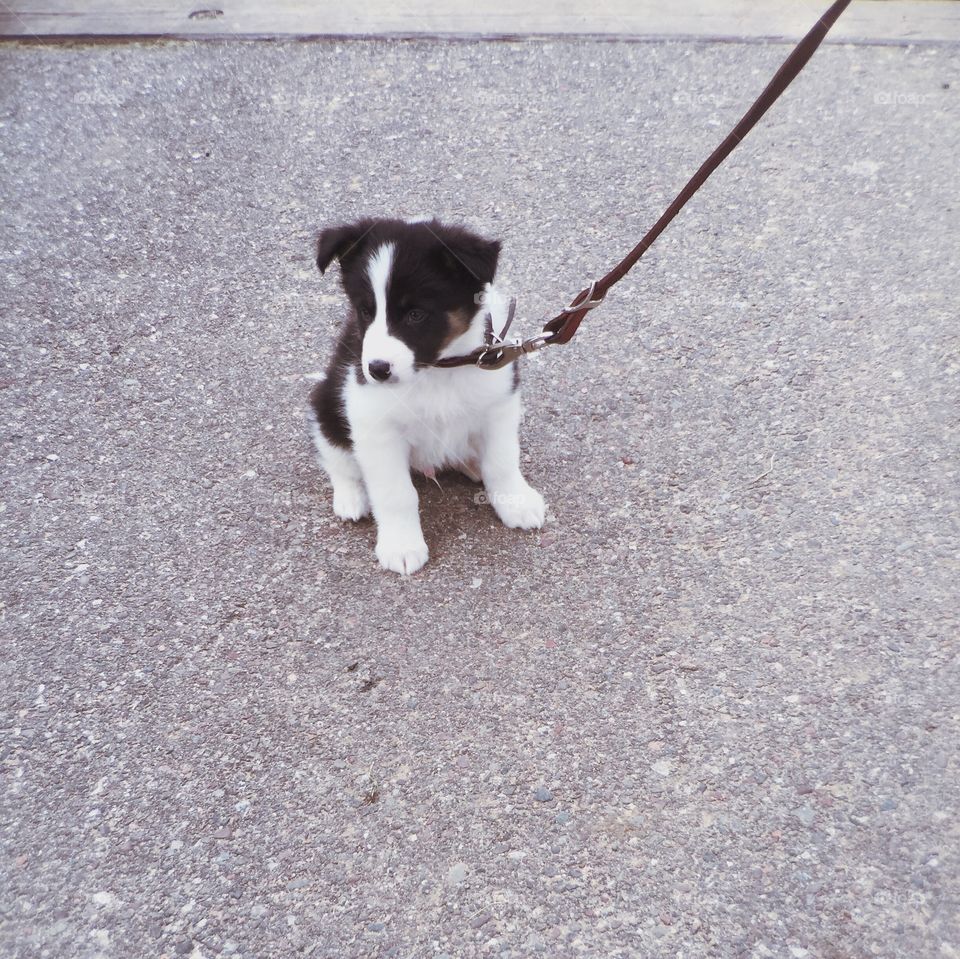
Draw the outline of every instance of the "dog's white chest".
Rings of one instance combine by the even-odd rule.
[[[435,370],[419,375],[415,383],[376,386],[348,383],[345,398],[347,415],[353,430],[390,428],[405,439],[411,449],[410,465],[415,469],[427,472],[470,461],[477,457],[476,439],[495,406],[509,397],[512,391],[512,371],[484,371],[467,369],[453,371]]]

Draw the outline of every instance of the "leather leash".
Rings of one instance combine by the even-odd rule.
[[[611,288],[627,274],[692,197],[787,88],[807,63],[833,25],[849,4],[851,0],[836,0],[793,50],[757,99],[728,135],[701,166],[655,224],[632,250],[607,274],[576,295],[571,303],[545,324],[542,333],[523,341],[504,342],[502,338],[506,330],[498,337],[489,336],[486,344],[467,354],[437,360],[433,365],[440,367],[474,365],[487,370],[499,369],[525,354],[534,352],[548,345],[565,344],[573,337],[587,313],[601,303]]]

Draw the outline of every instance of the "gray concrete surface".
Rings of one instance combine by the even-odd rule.
[[[4,0],[0,5],[0,35],[26,37],[166,35],[198,37],[283,36],[475,36],[490,37],[544,35],[649,38],[798,38],[804,35],[828,7],[828,0],[689,0],[668,5],[659,0],[595,0],[588,4],[566,0],[489,0],[481,5],[471,0],[415,0],[399,4],[392,0],[366,0],[362,3],[335,3],[325,0],[220,0],[215,4],[186,4],[173,0],[29,0]],[[960,42],[960,5],[954,0],[856,0],[833,28],[827,42]]]
[[[623,253],[722,135],[784,56],[783,47],[695,44],[276,44],[0,47],[3,497],[2,954],[6,957],[782,957],[955,959],[960,954],[957,792],[957,123],[957,48],[828,47],[572,344],[526,365],[525,470],[552,505],[542,536],[504,530],[465,479],[420,484],[431,565],[408,581],[378,570],[371,528],[336,523],[301,418],[311,372],[321,368],[343,307],[334,276],[321,278],[310,262],[315,228],[364,213],[438,213],[504,239],[502,284],[519,295],[527,330]]]

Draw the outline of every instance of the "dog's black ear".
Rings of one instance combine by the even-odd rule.
[[[487,240],[465,229],[453,227],[447,227],[438,235],[441,242],[441,256],[446,267],[460,271],[477,282],[478,289],[493,281],[496,272],[501,245],[498,240]]]
[[[363,239],[369,231],[371,220],[361,220],[356,223],[343,225],[326,229],[320,232],[317,238],[316,253],[316,261],[321,273],[325,273],[334,258],[341,262],[350,256],[359,252],[363,245]]]

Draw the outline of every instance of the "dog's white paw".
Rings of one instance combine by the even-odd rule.
[[[370,513],[370,507],[366,492],[362,484],[358,483],[340,483],[334,488],[333,499],[333,508],[336,516],[343,520],[357,521]]]
[[[427,562],[429,555],[428,547],[421,534],[413,535],[404,535],[379,533],[376,547],[376,555],[382,567],[403,575],[409,575],[416,572]]]
[[[518,487],[513,490],[488,493],[489,501],[506,527],[524,529],[536,529],[542,527],[545,519],[546,505],[542,495],[526,483],[522,487]]]

